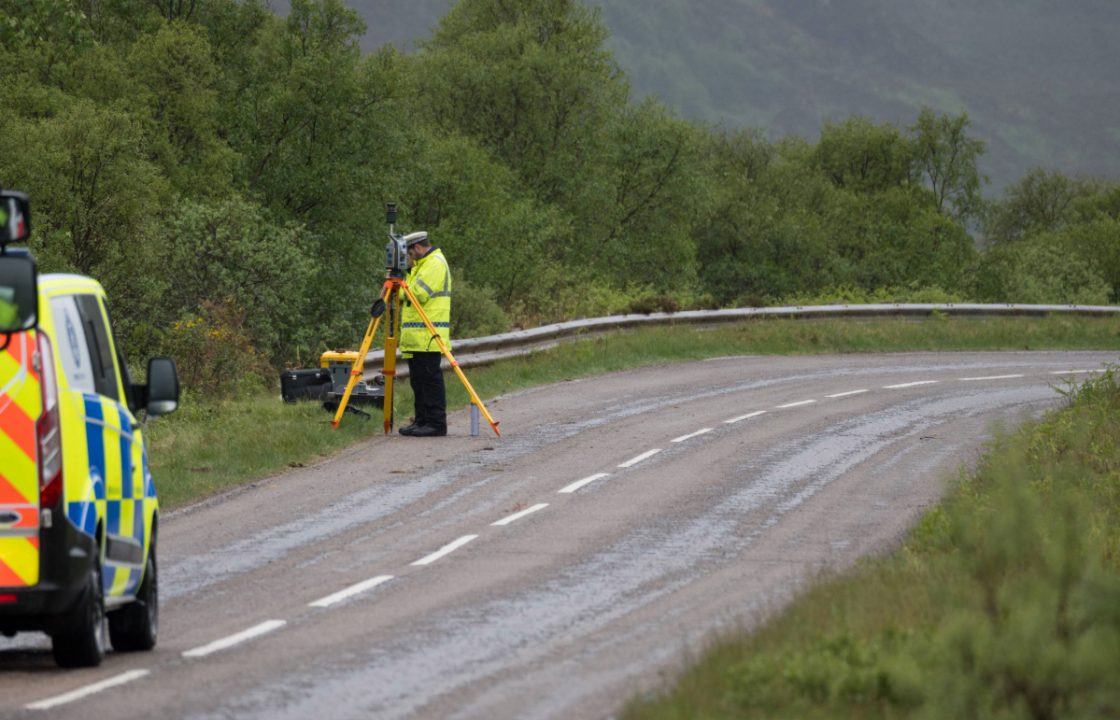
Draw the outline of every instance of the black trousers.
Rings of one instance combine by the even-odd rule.
[[[410,383],[415,397],[415,416],[417,424],[429,426],[446,432],[446,402],[444,381],[440,365],[442,356],[440,352],[415,352],[408,360]]]

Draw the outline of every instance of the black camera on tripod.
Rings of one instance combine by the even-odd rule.
[[[385,265],[389,274],[394,277],[404,277],[408,266],[407,246],[403,235],[395,232],[395,224],[397,216],[397,208],[395,203],[386,203],[386,217],[389,228],[389,240],[385,247],[386,259]]]

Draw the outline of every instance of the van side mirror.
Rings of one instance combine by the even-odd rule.
[[[0,334],[15,333],[35,328],[38,323],[38,311],[37,272],[34,260],[24,250],[16,248],[0,255]]]
[[[16,191],[0,191],[0,246],[27,240],[30,236],[31,230],[31,221],[30,204],[28,196],[24,193]]]
[[[180,391],[179,382],[176,368],[173,359],[166,357],[156,357],[150,359],[148,365],[145,407],[148,415],[154,417],[168,414],[175,411],[178,406]]]

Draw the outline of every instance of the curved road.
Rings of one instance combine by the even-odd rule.
[[[609,717],[630,694],[657,687],[711,632],[729,624],[749,624],[785,602],[808,577],[894,545],[923,508],[936,501],[946,476],[977,457],[996,423],[1012,424],[1060,403],[1056,389],[1118,358],[1098,351],[726,358],[626,372],[521,391],[491,403],[507,436],[469,438],[465,412],[452,416],[452,436],[434,440],[376,439],[333,458],[165,516],[161,536],[162,623],[160,645],[151,653],[110,655],[102,667],[79,672],[54,669],[41,635],[0,642],[0,714],[31,717],[196,718],[508,718]]]

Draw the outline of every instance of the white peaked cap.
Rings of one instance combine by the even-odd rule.
[[[428,241],[428,233],[425,231],[417,231],[404,236],[403,239],[407,248],[415,244]]]

